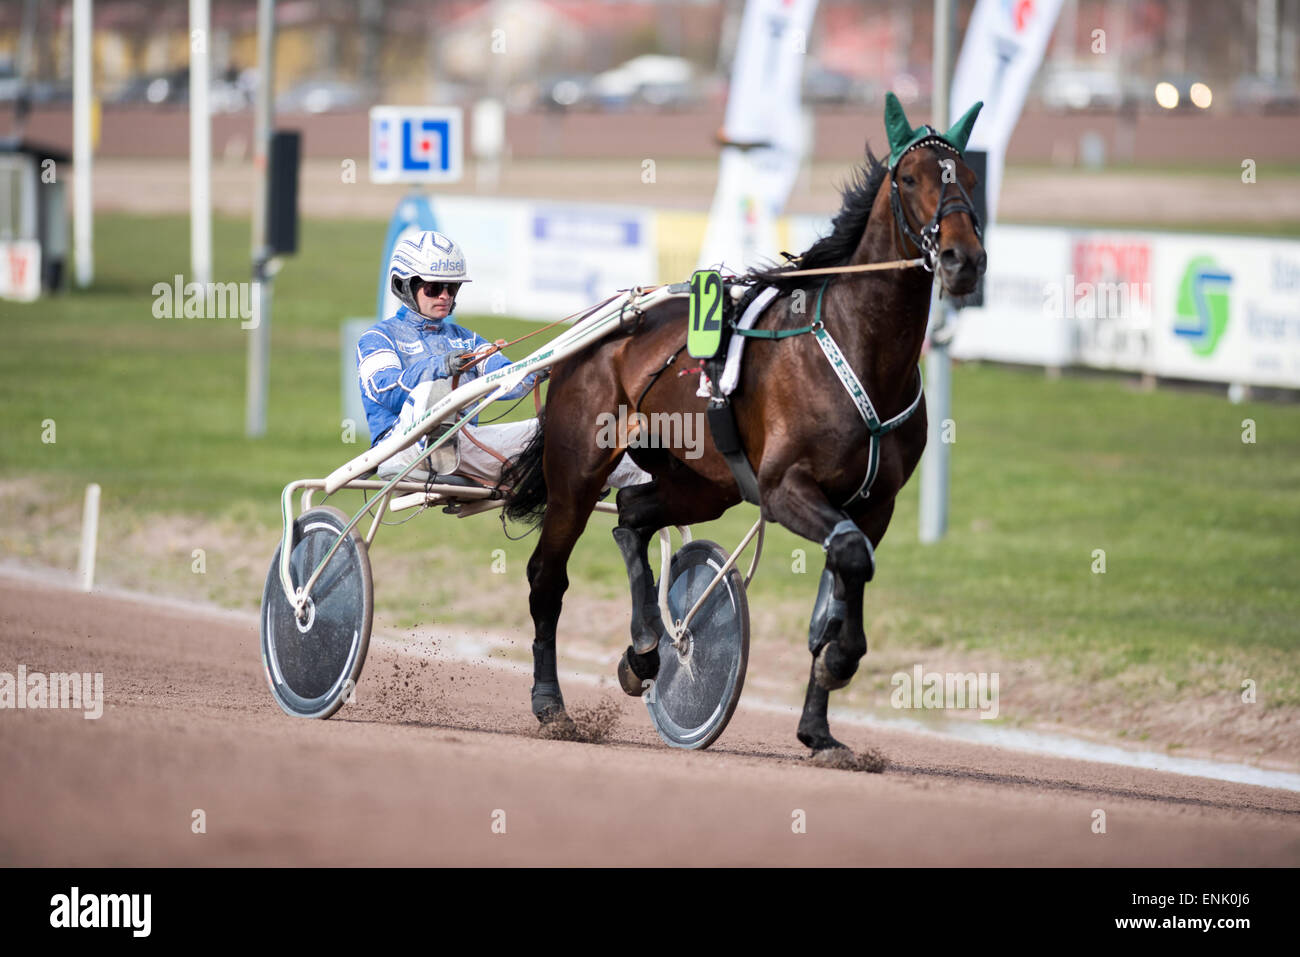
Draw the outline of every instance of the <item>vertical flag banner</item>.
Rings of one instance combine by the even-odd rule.
[[[976,0],[953,76],[949,124],[956,121],[974,102],[982,100],[985,104],[967,147],[988,152],[986,184],[989,222],[995,220],[1006,147],[1020,116],[1028,89],[1041,63],[1063,0]]]
[[[739,33],[722,136],[725,142],[721,155],[718,184],[699,261],[701,268],[724,266],[736,272],[765,261],[775,260],[779,252],[774,223],[784,207],[808,145],[806,128],[801,115],[801,81],[810,28],[817,0],[747,0]]]

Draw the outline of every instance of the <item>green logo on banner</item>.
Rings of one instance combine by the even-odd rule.
[[[1229,294],[1232,282],[1232,275],[1207,255],[1192,259],[1188,264],[1180,283],[1176,305],[1177,320],[1173,331],[1177,336],[1187,339],[1192,350],[1196,355],[1207,357],[1213,354],[1227,326],[1229,317]]]
[[[694,273],[691,280],[688,338],[688,352],[693,358],[707,359],[715,356],[721,343],[722,331],[722,307],[723,285],[720,273],[716,271],[701,270]]]

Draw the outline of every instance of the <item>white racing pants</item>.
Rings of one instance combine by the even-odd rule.
[[[432,455],[432,468],[440,474],[455,473],[491,485],[499,480],[503,465],[497,458],[465,437],[459,435]],[[475,426],[465,425],[461,431],[472,434],[478,441],[507,459],[514,459],[525,449],[536,432],[539,420],[532,418],[523,421]],[[426,382],[417,386],[402,408],[392,432],[399,433],[408,427],[447,391],[434,388],[437,382]],[[619,488],[646,483],[652,480],[652,475],[639,468],[625,452],[606,481],[609,486]],[[431,438],[427,437],[403,450],[384,462],[378,469],[378,478],[391,478],[413,461],[428,447]],[[408,480],[425,481],[428,462],[409,473]]]

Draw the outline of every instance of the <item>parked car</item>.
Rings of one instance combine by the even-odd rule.
[[[107,102],[122,105],[155,105],[188,103],[189,89],[189,68],[181,68],[170,71],[142,74],[133,77],[107,98]]]
[[[1166,110],[1179,110],[1197,112],[1210,108],[1213,98],[1213,91],[1202,77],[1193,75],[1179,75],[1181,76],[1160,77],[1153,87],[1153,95],[1156,105]]]
[[[866,85],[861,81],[847,74],[811,62],[805,68],[802,81],[802,101],[810,105],[842,105],[865,102],[866,98]]]
[[[1238,78],[1233,88],[1232,99],[1236,110],[1269,113],[1283,113],[1300,111],[1300,92],[1294,80],[1288,80],[1278,77],[1266,77],[1255,75],[1246,75]]]
[[[1045,107],[1056,110],[1116,109],[1123,103],[1125,91],[1122,79],[1116,72],[1108,70],[1077,68],[1058,68],[1046,70],[1039,86],[1041,99]]]
[[[617,67],[594,76],[586,88],[585,101],[605,109],[622,109],[634,106],[671,107],[690,105],[700,99],[700,90],[695,78],[693,65],[684,58],[647,54],[636,57]]]
[[[276,111],[286,113],[309,113],[316,114],[362,107],[366,105],[366,99],[359,88],[354,84],[339,80],[319,79],[300,83],[279,97],[276,102]]]
[[[593,78],[591,74],[581,74],[572,73],[545,76],[538,82],[537,105],[542,108],[552,110],[566,110],[583,105],[588,100],[590,84]]]

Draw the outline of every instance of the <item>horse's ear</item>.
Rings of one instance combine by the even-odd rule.
[[[983,105],[983,101],[978,101],[952,126],[943,137],[959,150],[964,152],[977,117]]]
[[[913,131],[906,117],[902,106],[895,94],[891,91],[886,94],[885,103],[885,121],[887,136],[892,154],[898,154],[901,150],[911,139],[913,135]]]

